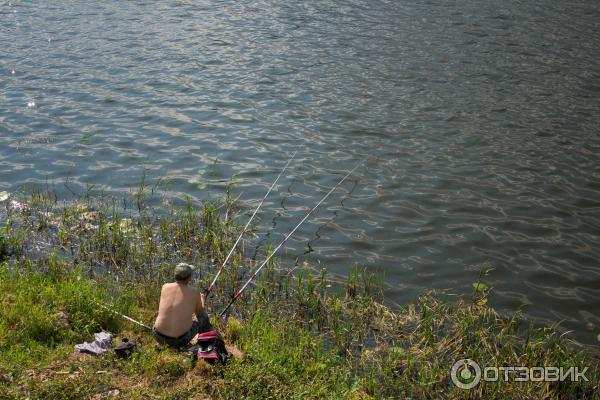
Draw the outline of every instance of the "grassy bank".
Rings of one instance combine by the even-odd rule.
[[[598,398],[598,357],[549,328],[534,327],[517,317],[500,317],[487,304],[488,288],[480,281],[471,297],[448,303],[433,294],[424,294],[421,298],[396,310],[385,307],[377,280],[359,267],[343,282],[303,265],[288,268],[271,262],[252,289],[237,302],[228,321],[213,320],[228,342],[246,355],[219,367],[191,363],[186,354],[158,348],[147,331],[94,304],[99,302],[150,325],[154,318],[161,284],[171,278],[174,263],[185,261],[197,265],[196,285],[205,287],[237,236],[245,216],[228,195],[221,203],[189,204],[158,213],[146,207],[142,197],[134,197],[130,203],[92,199],[61,205],[45,193],[34,193],[13,203],[7,201],[0,237],[0,355],[0,398],[215,398],[458,398],[462,399],[491,398],[529,399],[534,398]],[[454,386],[449,373],[454,361],[470,357],[483,366],[554,366],[588,368],[586,375],[590,382],[483,382],[468,391]],[[93,339],[93,333],[105,329],[120,337],[136,337],[140,343],[140,351],[124,361],[111,353],[98,357],[73,353],[73,344]],[[245,258],[242,247],[234,256],[233,268],[229,268],[209,301],[210,311],[219,311],[257,261]]]

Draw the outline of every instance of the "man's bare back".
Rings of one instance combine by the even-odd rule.
[[[195,288],[188,286],[187,282],[176,282],[163,285],[161,292],[158,314],[154,327],[161,334],[175,338],[179,337],[189,331],[192,326],[192,317],[195,312],[198,318],[205,315],[204,306],[204,296]]]

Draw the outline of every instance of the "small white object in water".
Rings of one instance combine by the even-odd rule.
[[[2,192],[0,192],[0,202],[3,202],[7,200],[10,196],[8,192],[4,191]]]
[[[14,211],[20,213],[29,213],[31,210],[26,204],[18,202],[19,201],[12,200],[10,203],[10,208]]]
[[[13,75],[17,72],[13,69],[11,71],[12,76]]]
[[[31,100],[27,103],[27,107],[32,108],[36,106],[36,103],[32,100]]]

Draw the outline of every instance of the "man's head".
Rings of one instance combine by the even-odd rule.
[[[176,266],[175,271],[175,280],[178,282],[187,283],[191,279],[192,271],[192,266],[188,264],[184,263],[180,263]]]

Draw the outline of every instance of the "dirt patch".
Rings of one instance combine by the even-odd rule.
[[[69,327],[69,323],[70,317],[67,313],[61,310],[62,311],[60,311],[53,315],[53,319],[56,324],[62,328],[66,328],[65,329]]]
[[[235,359],[241,360],[245,360],[247,356],[246,355],[246,354],[233,345],[226,345],[226,349],[229,354]]]

